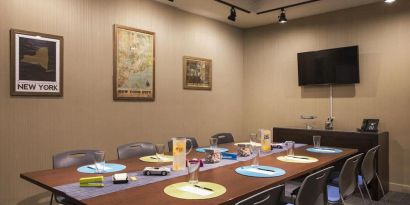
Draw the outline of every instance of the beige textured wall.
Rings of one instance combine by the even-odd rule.
[[[165,143],[170,137],[188,135],[196,136],[202,144],[206,143],[209,136],[217,132],[228,131],[239,137],[242,129],[243,36],[241,30],[218,22],[177,10],[150,0],[0,0],[0,182],[0,204],[47,204],[47,193],[36,195],[45,191],[19,178],[19,173],[29,171],[51,168],[51,154],[66,150],[84,148],[99,148],[107,151],[110,159],[115,158],[116,145],[135,141],[150,141],[156,143]],[[44,98],[10,97],[9,90],[9,28],[14,28],[61,35],[65,37],[64,98]],[[113,24],[119,24],[156,32],[156,102],[113,102],[112,97],[112,54]],[[213,91],[195,91],[182,89],[182,59],[184,55],[195,56],[213,59]],[[46,198],[37,202],[42,197]]]
[[[410,192],[410,139],[409,135],[410,107],[410,1],[399,1],[389,6],[381,2],[376,4],[292,21],[285,25],[270,25],[245,31],[244,82],[244,133],[248,133],[259,127],[286,126],[304,127],[303,121],[298,118],[300,114],[313,114],[319,117],[313,124],[317,127],[323,128],[325,119],[329,114],[329,87],[311,87],[303,88],[298,86],[297,75],[297,52],[353,45],[359,45],[361,83],[354,86],[339,86],[334,88],[334,109],[336,129],[353,130],[360,126],[363,118],[381,118],[381,129],[390,131],[390,179],[392,184],[391,188],[397,190],[406,189]]]

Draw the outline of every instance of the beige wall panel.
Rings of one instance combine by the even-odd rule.
[[[170,138],[176,136],[196,136],[201,144],[206,144],[209,136],[218,132],[232,132],[240,139],[242,131],[242,108],[243,40],[242,31],[225,24],[194,15],[148,0],[1,0],[0,5],[0,155],[1,162],[0,177],[0,204],[47,204],[47,193],[40,194],[43,190],[19,178],[19,173],[24,172],[51,168],[51,154],[73,149],[88,148],[99,148],[107,151],[109,160],[116,158],[116,145],[137,141],[148,141],[156,143],[165,143]],[[65,43],[64,84],[64,98],[10,97],[9,90],[9,32],[10,28],[55,34],[64,36]],[[112,97],[112,72],[113,23],[156,32],[156,102],[113,102]],[[185,55],[208,58],[213,60],[213,91],[182,90],[182,57]]]
[[[354,130],[360,126],[363,118],[381,118],[380,129],[390,131],[390,182],[400,185],[391,188],[410,190],[410,156],[408,131],[410,118],[410,57],[410,1],[399,1],[392,5],[386,5],[382,2],[375,4],[307,18],[298,20],[291,20],[285,25],[270,25],[252,29],[245,31],[244,44],[245,51],[244,62],[244,133],[248,133],[260,127],[270,128],[274,126],[303,127],[305,123],[298,118],[302,114],[311,114],[319,116],[313,123],[314,127],[323,128],[325,120],[329,115],[329,88],[324,86],[320,87],[299,87],[297,71],[297,53],[306,51],[354,45],[359,45],[360,76],[361,80],[360,84],[343,86],[335,86],[334,91],[334,101],[335,127],[341,130]]]

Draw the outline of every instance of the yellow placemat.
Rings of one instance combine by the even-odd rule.
[[[311,163],[319,161],[317,158],[305,156],[298,156],[294,155],[296,156],[281,156],[277,157],[278,160],[286,162],[295,163]]]
[[[168,155],[164,155],[159,161],[156,155],[152,155],[150,156],[145,156],[140,158],[141,161],[148,162],[156,162],[154,163],[163,162],[172,162],[173,160],[173,156]]]
[[[167,186],[164,190],[164,192],[168,195],[176,198],[185,199],[208,199],[217,197],[225,193],[226,192],[226,188],[224,186],[217,184],[209,182],[199,182],[197,185],[200,187],[197,187],[187,182],[180,182],[182,183],[178,183]]]
[[[250,142],[238,142],[240,143],[236,143],[233,145],[238,146],[238,144],[244,144],[248,145],[249,144],[250,146]],[[261,144],[260,143],[256,143],[256,146],[261,146]]]

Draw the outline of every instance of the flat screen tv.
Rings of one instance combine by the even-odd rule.
[[[359,75],[358,46],[353,46],[349,47],[346,47],[299,53],[297,54],[298,62],[298,74],[299,86],[310,85],[318,85],[341,84],[354,84],[360,82]]]

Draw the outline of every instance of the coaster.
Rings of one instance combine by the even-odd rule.
[[[278,160],[286,162],[295,163],[311,163],[319,161],[317,158],[305,156],[298,156],[294,155],[296,156],[281,156],[277,157]]]
[[[209,147],[204,147],[200,148],[197,148],[196,151],[199,152],[205,152],[205,149],[212,149]],[[226,152],[230,150],[226,148],[217,148],[217,150],[219,150],[221,152]]]
[[[334,148],[323,147],[317,148],[312,147],[310,148],[305,149],[310,152],[316,153],[331,154],[341,153],[344,152],[340,149]]]
[[[225,193],[227,189],[223,186],[215,183],[207,182],[198,182],[198,184],[194,185],[191,184],[187,182],[180,182],[182,183],[178,183],[170,185],[166,187],[165,186],[164,192],[168,195],[176,198],[185,199],[208,199],[217,197]]]
[[[111,163],[107,163],[105,164],[104,173],[108,173],[117,172],[125,169],[127,167],[124,165]],[[96,165],[91,164],[90,165],[86,165],[78,168],[77,171],[82,173],[95,174],[96,174],[96,170],[92,167]]]
[[[282,176],[282,175],[286,174],[286,171],[282,169],[274,167],[268,166],[242,166],[235,169],[235,171],[239,174],[252,177],[265,178]]]
[[[236,143],[233,145],[238,146],[238,144],[243,144],[248,145],[252,144],[249,142],[238,142],[240,143]],[[255,143],[256,146],[261,146],[261,144],[259,143]]]
[[[159,163],[168,162],[172,162],[173,160],[173,156],[169,155],[165,155],[159,159],[158,159],[156,155],[149,155],[151,156],[146,156],[138,158],[142,161],[147,162]]]

